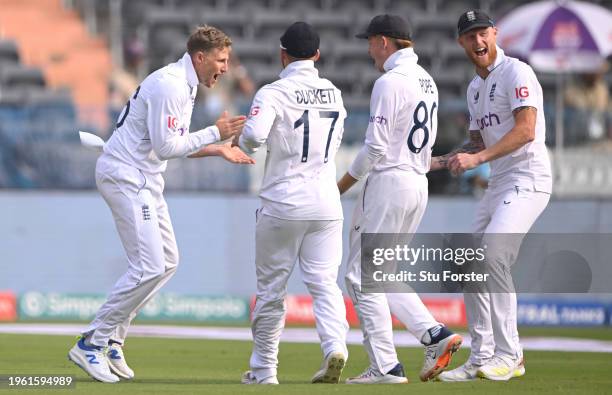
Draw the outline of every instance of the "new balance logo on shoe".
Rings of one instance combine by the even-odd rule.
[[[121,357],[117,349],[111,349],[109,353],[108,352],[108,357],[111,359],[121,359]]]
[[[91,364],[99,364],[99,361],[97,361],[96,356],[93,354],[86,354],[87,359],[88,357],[88,362]]]

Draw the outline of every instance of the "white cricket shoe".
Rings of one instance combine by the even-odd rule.
[[[349,378],[346,380],[346,384],[404,384],[408,383],[407,377],[406,379],[402,364],[398,363],[393,369],[386,374],[383,374],[376,369],[369,367],[363,373],[358,376]]]
[[[439,374],[436,378],[437,380],[447,382],[456,382],[471,381],[476,379],[477,377],[478,370],[480,366],[472,364],[469,360],[464,364],[455,369],[449,371],[445,371]]]
[[[434,378],[444,371],[445,368],[450,364],[453,354],[458,351],[462,343],[462,337],[457,334],[452,334],[436,343],[426,346],[425,345],[425,354],[423,366],[419,375],[421,381],[428,381]]]
[[[317,383],[338,384],[341,374],[346,362],[346,359],[343,353],[339,352],[331,352],[324,360],[321,366],[321,369],[317,371],[311,379],[311,383]]]
[[[524,356],[520,361],[517,367],[514,372],[513,377],[514,378],[523,377],[521,376],[525,375],[526,369],[525,370]]]
[[[118,343],[112,343],[107,350],[107,357],[111,371],[115,374],[121,378],[130,380],[134,378],[134,371],[128,366],[122,349],[122,345]]]
[[[89,375],[96,380],[107,383],[115,383],[121,380],[115,374],[111,373],[105,350],[103,347],[93,346],[87,346],[84,342],[84,337],[81,337],[79,340],[68,353],[68,359],[74,363],[82,369]]]
[[[493,357],[478,369],[477,375],[479,377],[495,381],[506,381],[513,377],[516,372],[520,373],[519,368],[520,361],[505,357],[494,355]]]
[[[244,384],[266,384],[275,385],[279,384],[279,383],[276,376],[272,376],[265,378],[261,380],[258,380],[253,373],[250,370],[245,372],[244,373],[241,379],[241,383]]]

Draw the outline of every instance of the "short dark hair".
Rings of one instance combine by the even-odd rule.
[[[224,32],[217,28],[209,25],[205,25],[197,28],[189,37],[187,44],[187,52],[191,55],[196,52],[199,51],[207,52],[213,49],[222,49],[232,45],[232,40]]]

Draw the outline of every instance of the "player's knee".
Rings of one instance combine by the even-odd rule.
[[[263,298],[257,298],[254,310],[254,315],[260,316],[264,316],[284,314],[285,310],[284,295],[283,297]]]
[[[330,282],[322,281],[308,281],[304,280],[304,283],[312,296],[315,297],[319,296],[336,294],[340,294],[341,292],[336,282],[328,281]]]

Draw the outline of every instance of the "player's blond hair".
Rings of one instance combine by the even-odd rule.
[[[207,52],[213,49],[222,49],[232,45],[232,40],[224,32],[217,28],[209,25],[205,25],[197,28],[195,30],[189,37],[187,44],[187,52],[191,55],[196,52],[199,51]]]
[[[395,46],[399,49],[409,48],[413,46],[413,44],[411,40],[402,39],[394,38],[389,38],[389,40],[393,42]]]

